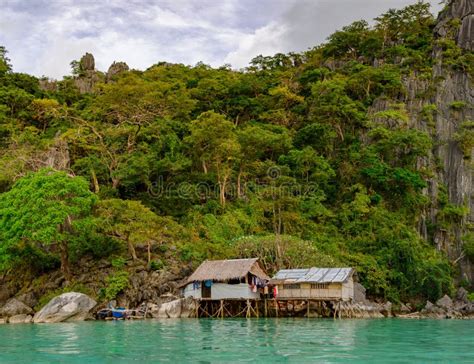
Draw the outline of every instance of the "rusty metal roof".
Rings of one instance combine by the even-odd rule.
[[[319,268],[313,267],[306,269],[288,269],[280,270],[272,279],[272,281],[282,281],[290,283],[342,283],[347,281],[354,273],[354,268]]]

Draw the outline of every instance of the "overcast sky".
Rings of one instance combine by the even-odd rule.
[[[363,19],[370,20],[391,8],[400,8],[416,0],[158,0],[0,0],[0,45],[4,45],[7,49],[15,71],[56,78],[70,74],[70,62],[87,52],[94,53],[97,69],[105,71],[113,61],[125,61],[131,68],[144,69],[160,61],[176,62],[193,65],[200,61],[217,67],[228,62],[234,68],[246,67],[252,58],[260,54],[272,55],[278,52],[301,51],[321,43],[334,31],[356,20]],[[433,0],[431,9],[436,14],[440,9],[439,0]]]

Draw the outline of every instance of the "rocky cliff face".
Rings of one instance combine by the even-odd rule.
[[[471,0],[451,0],[448,6],[440,14],[437,25],[435,28],[435,33],[441,37],[449,37],[449,24],[453,19],[457,19],[460,25],[455,36],[457,43],[461,48],[473,51],[474,49],[474,41],[473,37],[474,29],[474,2]]]
[[[86,53],[80,60],[79,65],[80,71],[80,75],[74,79],[75,86],[79,89],[80,93],[89,93],[93,91],[94,86],[100,79],[100,75],[95,69],[95,60],[92,54]]]
[[[436,177],[433,182],[431,192],[433,198],[438,195],[439,184],[443,184],[447,189],[448,199],[451,204],[468,208],[469,213],[449,229],[438,228],[434,234],[434,241],[439,249],[447,252],[448,256],[459,264],[461,278],[473,282],[474,278],[474,265],[464,256],[463,247],[463,241],[464,237],[474,222],[473,167],[474,154],[471,148],[470,153],[462,150],[456,137],[465,122],[474,120],[474,96],[473,81],[468,73],[446,68],[442,47],[435,47],[433,54],[435,62],[433,69],[433,79],[437,81],[435,94],[430,102],[436,106],[437,112],[435,118],[435,136],[436,146],[433,151],[435,159],[439,161],[439,166]],[[473,51],[474,15],[474,3],[470,0],[453,0],[440,15],[437,25],[434,30],[436,38],[447,38],[452,37],[456,44],[465,51]]]
[[[465,255],[463,245],[466,234],[471,231],[474,221],[473,174],[474,153],[472,149],[468,153],[462,149],[458,140],[458,136],[464,122],[474,120],[474,93],[472,75],[449,65],[441,42],[433,50],[433,65],[431,77],[414,72],[402,79],[407,93],[398,100],[378,99],[373,106],[373,112],[389,109],[394,103],[403,102],[410,116],[409,127],[416,128],[430,134],[433,141],[433,149],[430,157],[419,162],[421,167],[432,172],[433,176],[428,182],[428,186],[425,192],[431,202],[423,215],[418,218],[419,233],[426,239],[433,242],[439,250],[444,252],[459,269],[459,279],[474,283],[474,265]],[[452,41],[465,52],[471,52],[473,48],[474,18],[473,10],[474,6],[472,0],[452,0],[440,15],[434,30],[434,37],[440,41]],[[469,211],[465,216],[448,216],[442,211],[443,199],[447,199],[447,203],[460,211]]]
[[[461,69],[450,66],[441,43],[433,49],[433,64],[431,80],[415,72],[403,80],[406,94],[397,101],[404,103],[410,116],[410,127],[417,128],[430,134],[433,140],[432,154],[429,158],[420,162],[421,166],[433,172],[433,176],[428,182],[428,187],[425,192],[431,203],[419,220],[419,231],[424,238],[433,242],[439,250],[445,252],[459,269],[460,279],[474,283],[474,263],[466,257],[463,247],[466,234],[473,229],[474,217],[473,175],[474,155],[473,150],[467,151],[461,148],[458,137],[464,123],[474,120],[474,93],[472,75]],[[434,36],[438,41],[453,41],[464,53],[473,51],[474,15],[474,2],[470,0],[452,0],[440,14],[434,29]],[[442,211],[443,199],[447,198],[447,204],[460,211],[469,211],[464,215],[448,216]],[[377,100],[372,107],[376,111],[388,109],[392,103],[386,100]]]

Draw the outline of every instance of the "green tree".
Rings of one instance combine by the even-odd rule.
[[[135,247],[142,244],[147,246],[147,258],[149,264],[151,260],[151,249],[152,245],[160,245],[170,236],[174,236],[178,230],[177,224],[169,218],[162,217],[158,216],[148,208],[144,206],[138,201],[114,199],[108,199],[98,203],[96,213],[100,227],[100,231],[104,232],[105,234],[122,242],[127,246],[129,253],[133,260],[137,260],[138,258]]]
[[[191,135],[185,139],[191,145],[193,153],[200,160],[204,173],[208,172],[209,167],[215,171],[219,188],[219,199],[222,206],[225,206],[226,200],[226,189],[229,183],[233,168],[240,154],[240,145],[236,134],[234,125],[223,116],[211,111],[202,114],[190,124]]]
[[[0,76],[1,76],[11,71],[11,67],[10,60],[7,56],[8,51],[6,49],[4,46],[0,46]]]
[[[13,186],[11,190],[0,195],[0,231],[2,243],[1,249],[4,254],[9,248],[22,242],[38,246],[44,250],[52,249],[60,252],[61,269],[66,277],[70,278],[69,255],[68,243],[71,235],[75,234],[75,223],[90,214],[92,208],[97,201],[96,196],[90,192],[86,181],[81,177],[72,177],[63,172],[58,172],[48,169],[44,169],[38,172],[30,174],[18,180]]]

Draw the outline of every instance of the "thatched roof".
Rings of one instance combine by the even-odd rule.
[[[251,259],[238,259],[226,260],[204,261],[186,281],[185,284],[196,281],[203,281],[207,280],[220,281],[226,281],[232,279],[239,279],[244,277],[249,273],[250,273],[259,278],[267,280],[270,279],[260,266],[256,257]]]

